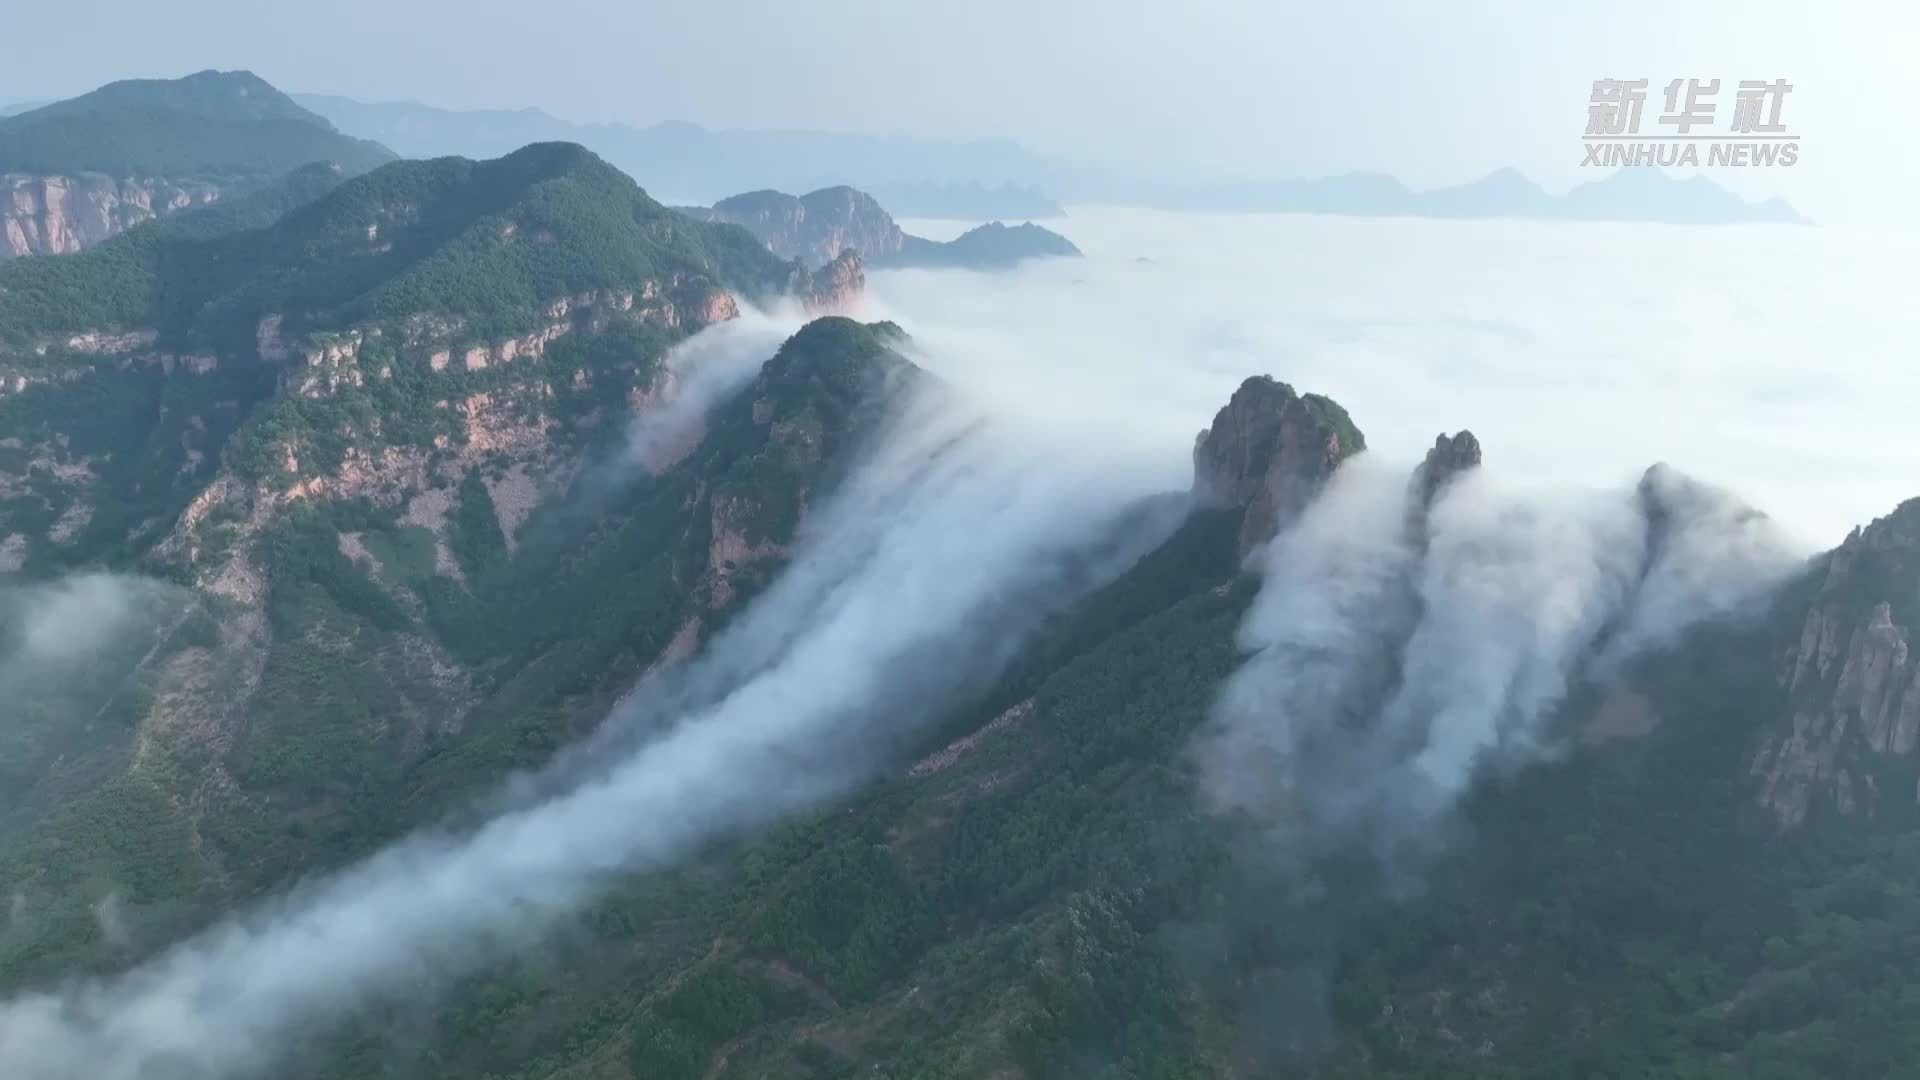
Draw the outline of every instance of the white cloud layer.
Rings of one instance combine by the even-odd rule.
[[[1047,222],[1090,254],[1088,259],[1031,263],[1008,275],[905,270],[870,275],[876,307],[928,342],[967,342],[972,370],[942,372],[1067,423],[1097,412],[1164,440],[1190,438],[1247,374],[1264,373],[1343,403],[1376,449],[1397,460],[1416,460],[1439,430],[1473,429],[1509,483],[1556,488],[1622,485],[1658,460],[1725,487],[1779,519],[1800,543],[1823,548],[1920,490],[1920,427],[1912,419],[1920,394],[1920,305],[1913,304],[1920,254],[1911,241],[1815,228],[1772,226],[1696,227],[1496,221],[1465,222],[1279,215],[1208,215],[1077,207],[1069,218]]]

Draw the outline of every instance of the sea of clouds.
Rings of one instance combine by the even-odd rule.
[[[1440,430],[1473,429],[1509,482],[1556,488],[1626,484],[1655,460],[1723,486],[1774,516],[1803,545],[1823,548],[1920,491],[1920,368],[1919,239],[1798,226],[1713,226],[1351,218],[1286,214],[1192,214],[1076,207],[1068,217],[1044,222],[1082,247],[1087,259],[1029,263],[1012,274],[895,270],[869,275],[873,305],[930,342],[970,342],[993,363],[947,374],[1068,420],[1095,410],[1169,441],[1202,427],[1243,377],[1262,372],[1345,404],[1374,449],[1393,459],[1416,460]],[[940,238],[965,226],[945,221],[903,221],[906,230]]]

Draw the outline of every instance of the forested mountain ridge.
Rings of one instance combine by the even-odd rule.
[[[141,222],[246,192],[305,165],[327,162],[356,175],[395,158],[384,146],[340,134],[326,119],[304,109],[252,73],[207,71],[175,80],[131,80],[113,83],[77,98],[40,106],[0,120],[0,249],[0,260],[30,254],[69,253],[93,246]]]
[[[264,225],[241,204],[139,229],[77,256],[15,261],[0,269],[0,410],[20,442],[19,491],[0,508],[1,547],[14,567],[82,562],[111,550],[146,551],[218,474],[289,491],[316,484],[359,490],[401,464],[500,440],[536,444],[552,409],[626,406],[657,392],[658,356],[677,337],[735,314],[734,296],[790,295],[820,310],[844,307],[862,286],[859,262],[852,256],[815,275],[765,253],[741,229],[690,222],[653,202],[628,179],[576,146],[533,146],[495,162],[398,162],[344,182]]]
[[[737,397],[694,427],[671,454],[626,464],[622,417],[661,406],[660,330],[603,333],[571,352],[554,381],[568,386],[576,369],[598,382],[541,414],[510,411],[537,398],[522,384],[495,382],[479,395],[508,398],[498,419],[470,407],[466,440],[419,458],[393,453],[282,489],[222,469],[145,561],[183,584],[83,576],[10,596],[10,631],[52,612],[102,605],[100,646],[42,672],[7,670],[7,690],[41,719],[10,730],[17,783],[0,809],[0,870],[19,900],[0,949],[0,971],[9,985],[146,951],[253,895],[341,861],[451,810],[585,731],[651,665],[673,664],[742,608],[777,570],[814,490],[829,484],[879,413],[917,378],[895,351],[897,330],[824,318],[793,337]],[[106,882],[129,937],[101,937],[92,914]]]

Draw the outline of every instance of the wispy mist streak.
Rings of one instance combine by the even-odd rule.
[[[469,834],[419,834],[353,868],[174,948],[125,976],[18,998],[0,1007],[0,1063],[17,1080],[223,1078],[265,1073],[299,1036],[380,995],[431,986],[528,941],[621,874],[665,865],[705,841],[834,795],[873,771],[946,694],[991,672],[1035,622],[1094,577],[1118,571],[1124,553],[1090,567],[1083,552],[1107,535],[1142,490],[1093,448],[1060,444],[997,428],[939,401],[919,401],[816,521],[787,574],[693,665],[683,686],[702,684],[701,671],[749,673],[745,678],[595,776],[555,797],[502,814]],[[1172,528],[1169,520],[1147,529],[1128,546],[1134,554]]]
[[[1203,772],[1202,795],[1216,807],[1295,832],[1357,827],[1409,841],[1453,806],[1481,767],[1524,764],[1556,749],[1551,719],[1577,680],[1615,678],[1635,656],[1672,642],[1693,625],[1750,611],[1801,563],[1770,521],[1722,493],[1656,466],[1634,490],[1569,493],[1514,492],[1480,469],[1455,478],[1424,508],[1408,475],[1373,465],[1361,457],[1343,467],[1320,498],[1268,548],[1262,588],[1241,629],[1250,656],[1226,687],[1197,749]]]

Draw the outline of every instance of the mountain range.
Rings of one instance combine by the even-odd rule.
[[[496,156],[535,140],[580,142],[664,196],[706,202],[734,192],[770,188],[801,190],[852,184],[870,192],[902,215],[971,218],[1059,216],[1063,209],[1032,184],[1011,179],[1042,173],[1043,161],[1013,143],[996,140],[957,142],[900,136],[796,131],[716,130],[678,121],[641,127],[618,124],[574,124],[533,108],[509,110],[450,110],[403,102],[365,103],[338,96],[303,94],[294,99],[344,129],[382,142],[409,156]]]
[[[966,142],[812,132],[710,130],[682,122],[638,128],[615,124],[574,125],[535,109],[460,111],[407,103],[366,104],[341,97],[301,94],[296,100],[350,132],[380,141],[410,156],[500,154],[532,140],[580,141],[660,193],[702,202],[733,192],[762,188],[797,190],[850,185],[870,192],[900,215],[983,219],[1052,217],[1064,212],[1056,201],[1137,205],[1181,210],[1302,212],[1375,216],[1651,221],[1671,223],[1801,222],[1799,213],[1779,198],[1751,204],[1703,175],[1677,179],[1656,168],[1624,168],[1556,197],[1509,167],[1460,186],[1415,191],[1391,176],[1373,173],[1242,182],[1177,182],[1045,157],[1003,141]]]
[[[856,321],[866,266],[852,248],[913,245],[859,192],[755,193],[698,217],[666,206],[581,145],[536,142],[496,158],[302,166],[67,253],[0,263],[0,896],[0,1073],[13,1078],[589,1078],[1803,1077],[1900,1075],[1914,1059],[1920,880],[1920,500],[1907,502],[1810,561],[1771,553],[1764,515],[1658,464],[1586,516],[1558,517],[1485,486],[1503,450],[1456,432],[1408,471],[1370,462],[1361,417],[1326,396],[1251,372],[1193,441],[1190,481],[1101,503],[1077,466],[1116,448],[995,440],[992,422],[923,366],[909,327]],[[789,300],[806,319],[763,325],[738,300]]]

